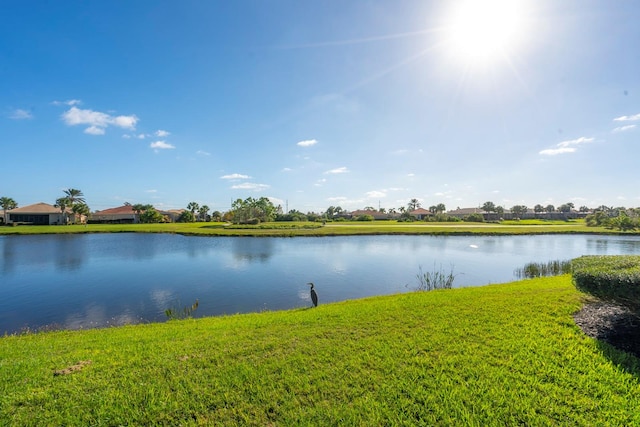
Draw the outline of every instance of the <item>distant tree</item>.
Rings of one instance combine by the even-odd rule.
[[[524,205],[516,205],[511,208],[511,210],[512,214],[518,219],[522,218],[523,215],[527,212],[528,208]]]
[[[336,208],[333,206],[329,206],[325,212],[325,216],[327,219],[331,219],[334,217]]]
[[[367,206],[362,210],[369,211],[375,211],[375,208],[371,206]]]
[[[481,207],[482,210],[490,214],[489,215],[489,217],[492,212],[496,212],[496,207],[494,203],[490,201],[486,201]]]
[[[66,209],[72,205],[71,202],[68,197],[62,197],[57,199],[54,205],[56,207],[60,209],[62,216],[64,225],[68,223],[67,222]]]
[[[74,213],[76,217],[76,223],[78,218],[79,220],[80,218],[80,222],[84,222],[82,221],[82,217],[83,215],[86,219],[90,214],[90,208],[84,203],[75,203],[71,208]]]
[[[548,213],[552,213],[555,212],[555,206],[551,204],[550,204],[545,207],[545,211]]]
[[[436,205],[436,214],[444,213],[446,211],[446,207],[445,204],[441,203],[440,203]]]
[[[187,206],[187,210],[189,210],[194,216],[196,215],[196,211],[198,211],[200,207],[198,203],[194,202],[190,202]]]
[[[267,197],[262,197],[259,199],[255,199],[250,197],[245,200],[239,199],[232,203],[233,223],[264,222],[273,221],[276,215],[276,209],[272,202]]]
[[[592,210],[586,206],[582,206],[579,208],[579,212],[584,213],[590,212]]]
[[[572,211],[573,205],[572,203],[567,203],[558,207],[558,211],[562,213],[568,213]]]
[[[431,214],[436,214],[437,210],[437,206],[433,205],[428,208],[429,212],[433,213]]]
[[[149,204],[138,204],[140,203],[131,205],[131,207],[134,212],[138,217],[139,221],[142,222],[142,214],[146,211],[150,209],[153,209],[153,206]]]
[[[222,213],[219,211],[216,210],[212,212],[211,216],[212,221],[216,221],[218,222],[222,220]]]
[[[204,222],[206,222],[207,221],[208,213],[210,209],[207,205],[202,205],[204,206],[199,207],[198,211],[200,220]]]
[[[71,188],[63,191],[66,195],[67,200],[68,199],[70,203],[70,207],[71,207],[77,203],[86,203],[84,197],[84,195],[81,190]]]
[[[537,214],[544,212],[545,209],[544,208],[541,204],[536,204],[534,207],[534,212]]]
[[[615,228],[621,231],[628,231],[633,230],[639,226],[638,221],[628,216],[625,211],[621,211],[617,217],[610,219],[609,224],[612,228]]]
[[[407,206],[407,208],[409,212],[414,211],[420,208],[421,206],[421,204],[418,199],[414,198],[412,199],[411,199]]]
[[[181,212],[176,221],[182,223],[195,222],[195,217],[190,211],[186,210],[185,210]]]
[[[504,207],[499,205],[495,207],[495,211],[499,217],[500,218],[502,218],[505,210]]]
[[[604,212],[600,210],[596,210],[596,211],[586,216],[585,219],[586,225],[590,227],[601,226],[607,226],[610,219],[608,215]]]
[[[6,225],[7,221],[7,211],[10,210],[17,208],[18,206],[17,202],[13,199],[9,197],[1,197],[0,200],[0,207],[2,207],[3,211],[3,221]]]
[[[164,221],[163,215],[158,212],[152,205],[146,209],[144,211],[140,216],[140,221],[143,223],[159,223]]]

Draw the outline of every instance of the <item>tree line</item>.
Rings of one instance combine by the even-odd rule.
[[[261,222],[280,221],[322,221],[345,220],[350,214],[339,206],[329,206],[324,212],[318,213],[308,212],[306,214],[294,209],[284,213],[281,206],[277,206],[269,199],[265,197],[255,198],[249,197],[245,199],[236,199],[228,212],[213,211],[206,205],[201,205],[196,202],[190,202],[177,218],[176,222],[223,221],[241,224],[257,224]],[[593,209],[581,205],[577,211],[589,214],[585,216],[587,226],[600,226],[622,230],[640,229],[640,208],[610,207],[603,205]],[[60,209],[66,223],[66,215],[70,209],[77,217],[90,215],[90,211],[82,191],[74,188],[63,190],[64,195],[55,201],[54,206]],[[407,205],[396,208],[375,208],[371,206],[364,207],[364,211],[381,213],[402,221],[413,221],[417,219],[411,213],[421,208],[422,204],[417,198],[411,198]],[[521,218],[531,210],[525,205],[514,205],[508,211],[503,207],[488,200],[478,208],[485,212],[489,220],[501,220],[507,211],[516,219]],[[464,220],[482,222],[486,218],[480,213],[473,213],[462,219],[446,215],[446,206],[442,203],[429,206],[427,210],[431,215],[424,220],[440,222]],[[152,204],[135,204],[126,203],[138,215],[140,222],[147,223],[169,222],[169,218],[161,213]],[[571,201],[560,206],[536,204],[532,209],[535,214],[569,213],[576,211],[575,205]],[[0,197],[0,206],[3,210],[3,220],[5,224],[7,211],[17,208],[18,204],[11,197]],[[365,214],[352,219],[364,221],[374,220],[373,216]]]

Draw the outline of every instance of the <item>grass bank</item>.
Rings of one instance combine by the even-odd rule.
[[[568,275],[484,287],[413,293],[342,302],[308,309],[189,320],[88,331],[64,331],[0,338],[0,419],[7,425],[368,425],[640,425],[640,361],[587,337],[573,322],[572,315],[581,305],[581,295],[574,288]]]
[[[394,221],[356,222],[335,222],[322,225],[317,223],[305,222],[298,223],[282,222],[267,223],[256,226],[228,226],[223,223],[179,223],[157,224],[92,224],[88,225],[0,227],[0,235],[21,234],[50,234],[135,232],[144,233],[173,233],[187,235],[220,236],[267,236],[282,237],[307,236],[374,235],[404,234],[411,235],[501,235],[570,233],[591,234],[623,234],[603,227],[587,227],[582,220],[567,222],[523,221],[519,223],[514,221],[506,223],[428,223],[422,222],[406,223]]]

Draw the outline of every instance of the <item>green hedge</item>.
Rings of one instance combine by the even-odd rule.
[[[575,286],[581,291],[589,293],[600,298],[614,301],[628,306],[636,310],[640,310],[640,256],[583,256],[572,261],[572,273]]]

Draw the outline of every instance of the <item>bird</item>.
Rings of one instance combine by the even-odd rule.
[[[318,303],[318,297],[316,292],[314,289],[314,285],[312,282],[306,283],[311,286],[310,292],[311,298],[312,301],[314,306],[317,307]]]

